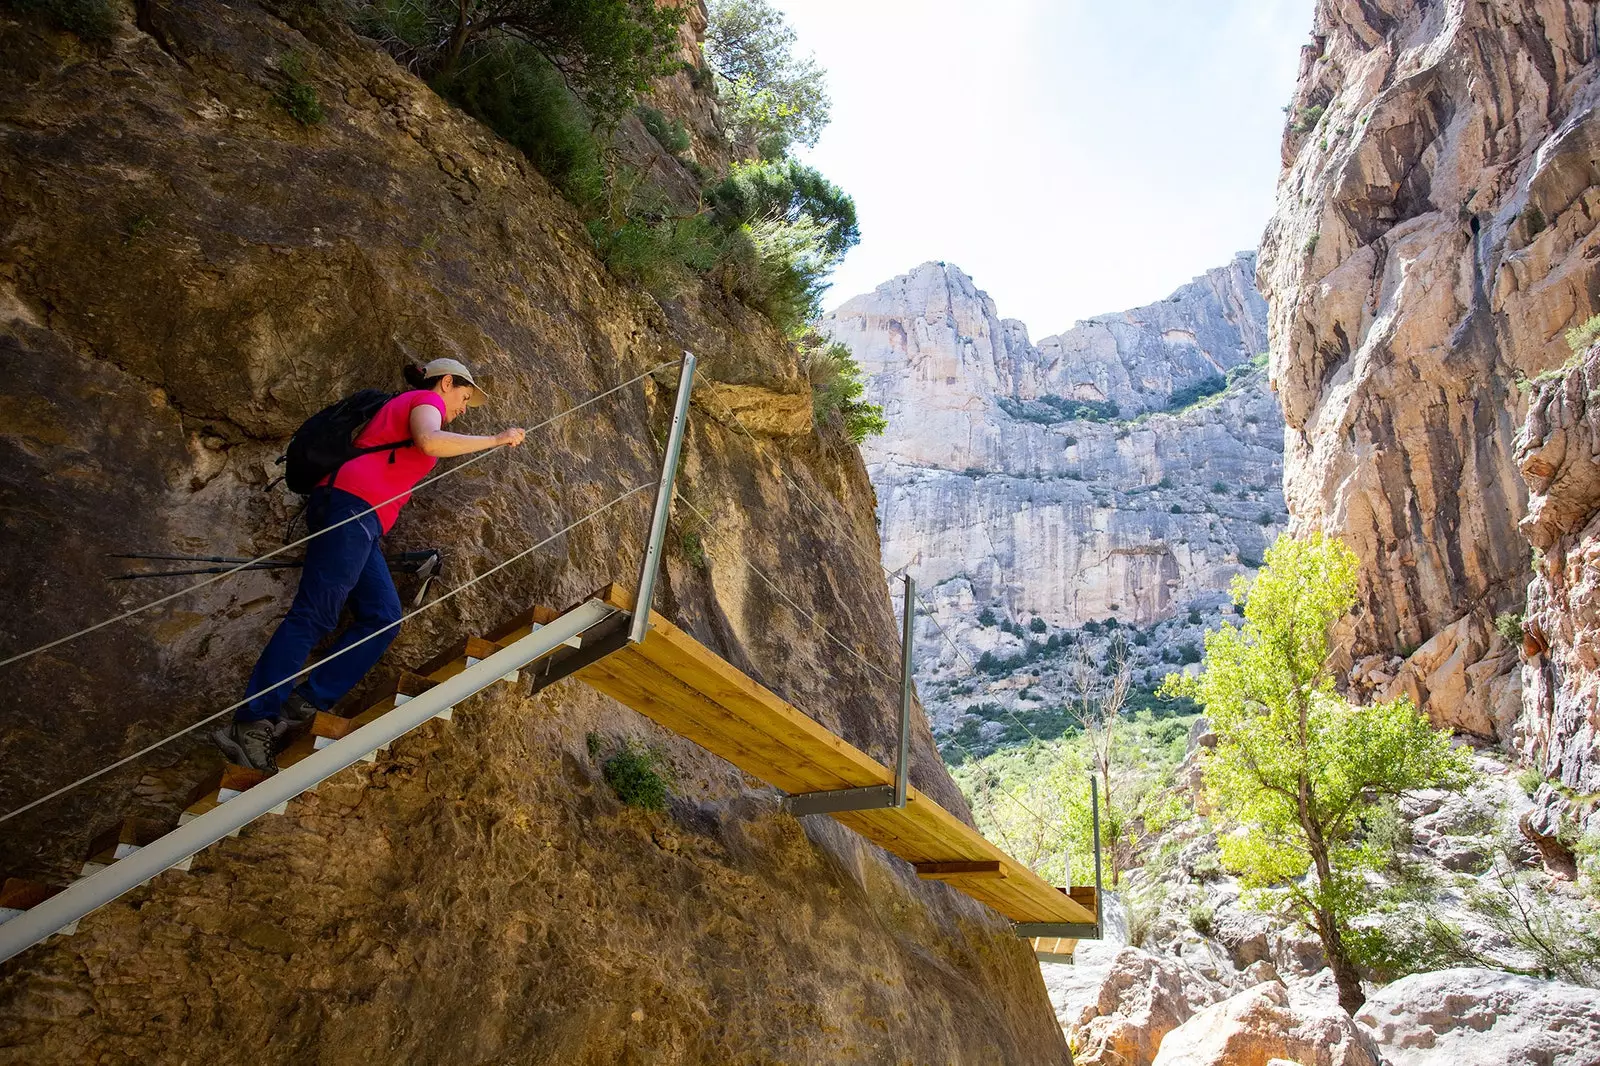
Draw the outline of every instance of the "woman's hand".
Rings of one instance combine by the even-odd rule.
[[[527,432],[518,426],[503,431],[494,438],[497,445],[517,447],[524,441]]]

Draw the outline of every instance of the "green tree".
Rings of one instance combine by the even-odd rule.
[[[1122,714],[1130,687],[1131,673],[1125,642],[1115,636],[1105,655],[1081,643],[1067,671],[1069,694],[1066,713],[1078,724],[1090,771],[1099,779],[1102,810],[1101,832],[1112,888],[1118,887],[1121,873],[1131,860],[1136,841],[1130,833],[1135,807],[1119,792],[1113,772]],[[1083,823],[1088,826],[1089,796],[1074,796],[1075,807]],[[1111,668],[1107,674],[1102,663]]]
[[[799,58],[794,54],[795,34],[768,0],[712,0],[706,36],[706,57],[714,72],[728,134],[740,156],[774,160],[784,157],[794,143],[813,146],[829,120],[830,101],[825,88],[825,72],[812,57]]]
[[[1204,778],[1209,797],[1229,829],[1220,836],[1219,854],[1257,904],[1297,920],[1319,937],[1336,981],[1341,1006],[1354,1014],[1363,1002],[1352,924],[1373,905],[1363,875],[1382,866],[1387,856],[1361,838],[1361,818],[1376,802],[1422,788],[1462,788],[1470,778],[1470,763],[1405,700],[1353,708],[1337,695],[1329,664],[1331,628],[1356,604],[1356,557],[1345,545],[1317,534],[1307,539],[1280,538],[1266,554],[1264,567],[1252,584],[1235,577],[1233,599],[1244,606],[1244,626],[1224,625],[1206,636],[1206,667],[1198,678],[1169,677],[1163,691],[1199,700],[1219,740],[1205,764]]]

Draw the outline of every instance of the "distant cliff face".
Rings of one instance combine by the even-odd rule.
[[[1254,256],[1245,254],[1155,304],[1090,320],[1034,346],[1021,322],[999,319],[993,301],[953,265],[929,263],[844,304],[825,321],[825,332],[848,345],[869,375],[868,397],[884,406],[889,429],[862,447],[877,494],[885,565],[913,568],[941,622],[973,656],[1015,656],[1040,634],[1114,617],[1122,625],[1163,628],[1158,638],[1133,649],[1143,676],[1172,668],[1178,643],[1197,643],[1202,616],[1216,617],[1231,578],[1254,567],[1286,518],[1280,488],[1281,420],[1263,373],[1250,363],[1264,342],[1265,306],[1253,286]],[[929,633],[919,644],[925,697],[948,724],[952,711],[932,682],[966,673],[953,650]],[[1029,625],[1027,637],[978,620],[985,610],[1009,626]],[[998,698],[992,686],[974,699]],[[1159,414],[1176,399],[1184,408]]]

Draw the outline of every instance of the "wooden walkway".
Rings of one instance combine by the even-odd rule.
[[[755,777],[791,794],[894,784],[894,772],[727,663],[653,610],[649,635],[641,645],[628,645],[572,675],[670,730],[691,740]],[[912,865],[923,878],[943,881],[1016,922],[1094,923],[1093,891],[1076,898],[1045,882],[926,795],[912,787],[906,807],[851,811],[829,815]],[[617,584],[595,595],[618,609],[632,611],[632,593]],[[1067,941],[1053,944],[1053,954],[1071,954]]]
[[[540,671],[566,657],[576,656],[560,674],[576,678],[767,783],[790,794],[894,785],[894,772],[727,663],[653,610],[650,631],[642,644],[627,644],[623,629],[595,640],[588,636],[525,668],[538,686]],[[835,812],[830,816],[912,865],[921,878],[942,881],[1017,923],[1094,923],[1094,889],[1055,889],[920,791],[910,787],[906,807]],[[415,672],[403,674],[396,690],[351,719],[319,712],[309,731],[279,756],[279,766],[287,768],[562,615],[537,606],[515,618],[487,638],[467,638]],[[86,876],[139,850],[164,832],[160,825],[132,818],[116,822],[95,837],[82,872]],[[259,772],[228,764],[194,790],[178,824],[197,818],[267,779]],[[11,877],[0,882],[0,923],[39,904],[62,889]],[[1075,939],[1034,939],[1035,950],[1050,961],[1070,961]],[[632,592],[614,584],[594,596],[622,613],[633,610]],[[449,721],[449,708],[433,717]],[[59,931],[70,935],[76,922]]]

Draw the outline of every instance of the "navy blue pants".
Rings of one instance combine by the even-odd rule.
[[[296,691],[316,708],[329,710],[366,675],[396,636],[402,607],[379,542],[383,531],[375,513],[368,513],[309,540],[299,587],[289,611],[269,641],[251,675],[248,692],[257,693],[301,671],[314,647],[336,629],[345,606],[349,606],[353,620],[328,654],[343,653],[311,671],[298,685],[284,684],[256,698],[236,711],[236,721],[277,718],[291,691]],[[344,490],[320,488],[312,494],[307,509],[308,530],[314,534],[370,507],[369,503]]]

